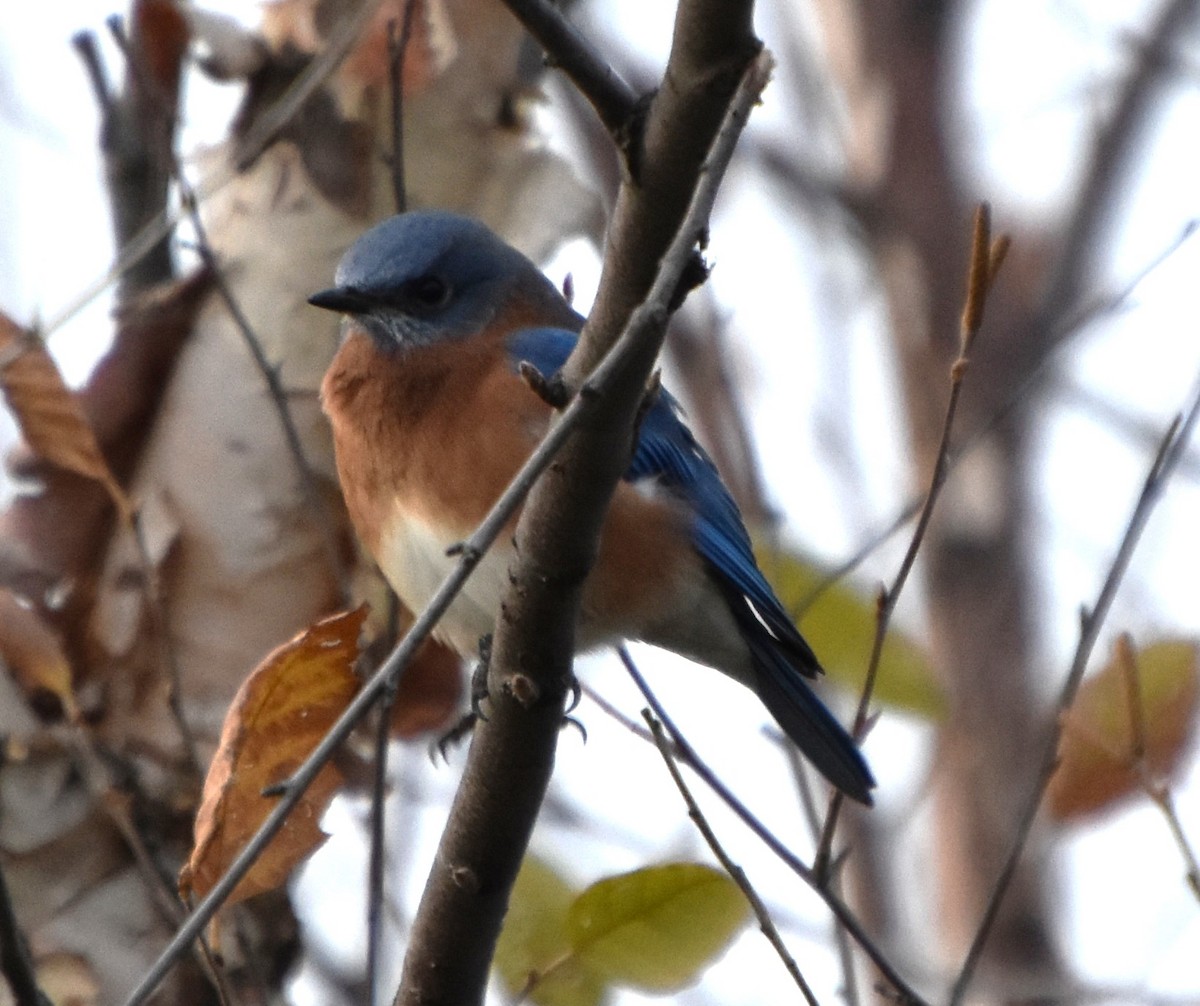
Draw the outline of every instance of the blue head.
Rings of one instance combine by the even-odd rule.
[[[528,259],[475,220],[444,211],[421,211],[394,216],[367,231],[348,250],[337,267],[334,287],[308,299],[313,305],[353,315],[383,346],[406,347],[465,337],[486,327],[493,317],[516,296],[562,311],[566,307],[556,289]]]

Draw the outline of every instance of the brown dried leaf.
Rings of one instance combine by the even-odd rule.
[[[274,799],[262,796],[262,789],[285,780],[308,755],[361,686],[352,669],[358,654],[358,641],[366,607],[322,620],[270,654],[241,686],[226,717],[218,750],[209,769],[195,827],[195,845],[179,879],[182,894],[202,896],[209,891],[274,806]],[[233,891],[227,905],[280,886],[297,865],[320,846],[327,836],[319,829],[320,818],[343,779],[337,768],[331,763],[323,769],[261,857]]]
[[[62,716],[74,721],[78,715],[72,683],[72,669],[57,634],[46,624],[36,611],[22,603],[11,591],[0,587],[0,657],[30,701],[31,706],[43,715]]]
[[[57,466],[95,480],[104,486],[120,508],[127,509],[123,493],[110,472],[78,397],[66,384],[57,366],[38,337],[0,313],[0,387],[26,441],[34,452]]]
[[[1128,642],[1119,642],[1105,667],[1085,681],[1065,719],[1058,766],[1046,792],[1048,813],[1059,822],[1069,822],[1105,811],[1143,788],[1135,757],[1128,668],[1135,663],[1144,725],[1145,768],[1151,780],[1170,776],[1180,764],[1194,734],[1200,695],[1200,655],[1194,642],[1168,639],[1135,651]]]

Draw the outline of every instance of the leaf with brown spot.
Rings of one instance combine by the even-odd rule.
[[[1151,780],[1168,777],[1178,768],[1194,734],[1200,695],[1200,663],[1195,642],[1169,639],[1135,650],[1127,640],[1119,641],[1107,665],[1084,682],[1064,720],[1058,766],[1046,791],[1048,813],[1059,822],[1072,822],[1109,809],[1143,788],[1135,757],[1131,673],[1137,678],[1145,749],[1144,766]]]
[[[181,894],[203,897],[213,886],[273,808],[275,799],[261,795],[264,788],[284,781],[310,753],[355,695],[361,683],[352,670],[359,651],[359,634],[368,610],[364,607],[320,621],[270,654],[241,686],[227,714],[217,752],[210,767],[196,821],[194,849],[180,876]],[[342,782],[341,772],[331,763],[323,768],[279,832],[227,900],[228,905],[281,886],[294,868],[321,845],[327,836],[319,828],[320,817]]]
[[[104,486],[120,509],[128,510],[124,495],[111,473],[77,395],[67,386],[56,364],[37,335],[19,326],[9,317],[0,312],[0,387],[26,442],[37,455],[60,467],[95,480]]]
[[[79,716],[75,700],[71,667],[58,636],[34,609],[24,604],[9,590],[0,587],[0,657],[30,701],[33,708],[48,718],[63,716],[73,721]]]

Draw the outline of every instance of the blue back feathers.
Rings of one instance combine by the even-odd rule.
[[[634,454],[623,478],[630,483],[653,478],[665,489],[687,501],[693,514],[692,541],[728,592],[732,607],[750,605],[778,643],[793,655],[797,669],[812,677],[819,672],[818,662],[756,564],[750,539],[739,511],[710,458],[681,419],[679,403],[663,388],[643,417]],[[527,360],[548,376],[560,370],[577,341],[577,334],[565,330],[541,328],[516,332],[507,342],[514,363]]]

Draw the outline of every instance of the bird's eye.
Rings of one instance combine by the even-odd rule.
[[[417,278],[406,284],[404,290],[407,299],[419,307],[428,308],[435,308],[443,306],[448,300],[450,295],[450,286],[438,276],[432,275],[426,275]]]

